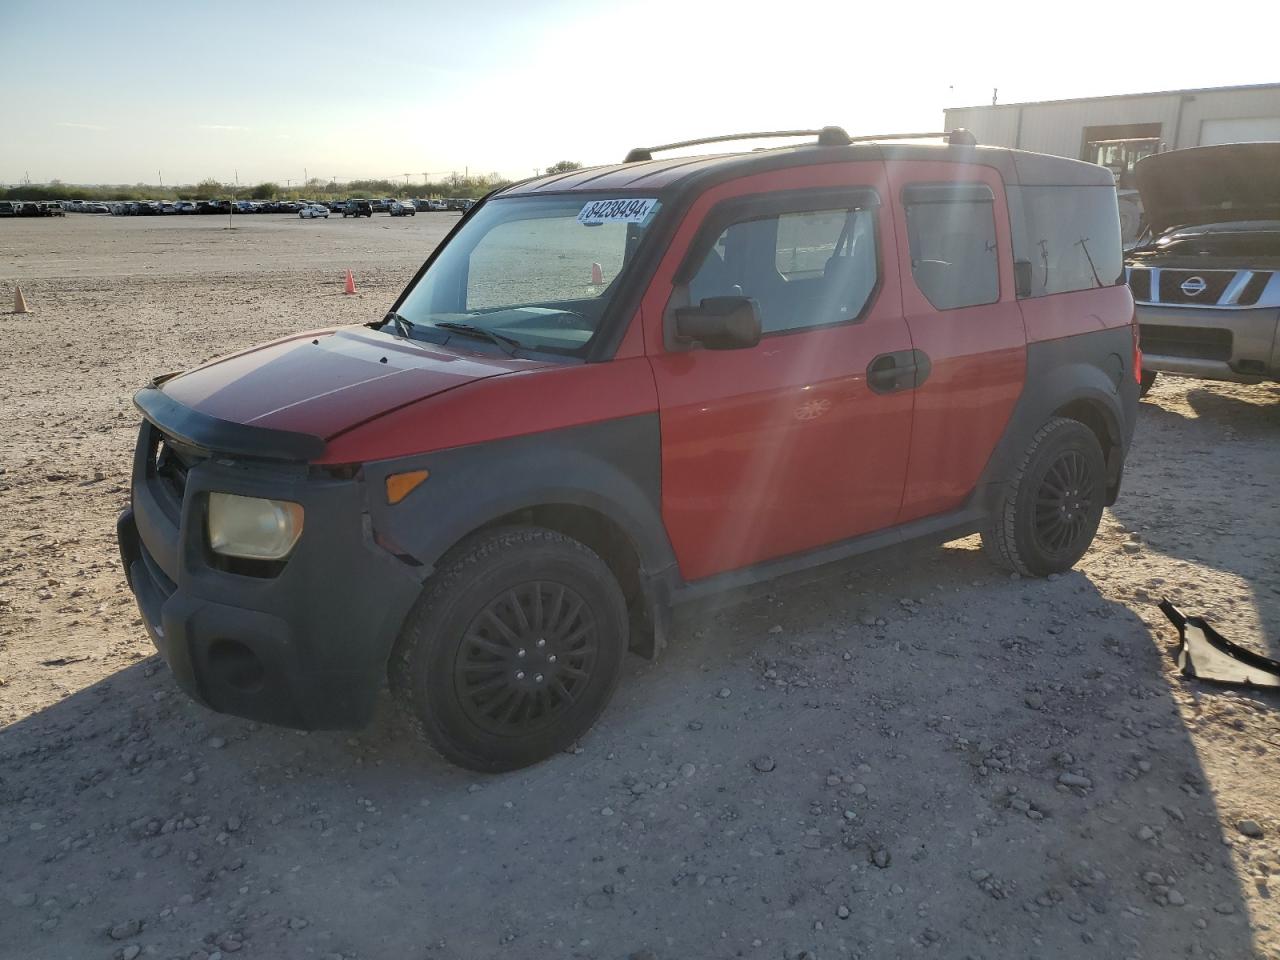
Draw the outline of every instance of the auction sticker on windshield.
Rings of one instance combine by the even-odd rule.
[[[593,225],[611,222],[644,223],[658,207],[658,200],[654,198],[624,198],[620,199],[599,200],[588,202],[582,209],[577,217],[578,222],[585,225]]]

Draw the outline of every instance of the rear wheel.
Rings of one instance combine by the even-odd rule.
[[[1104,457],[1096,435],[1082,423],[1064,418],[1052,418],[1038,431],[1019,463],[1014,476],[1006,485],[982,534],[985,551],[1000,566],[1026,576],[1044,576],[1069,569],[1084,555],[1093,540],[1101,518],[1106,485]]]
[[[628,642],[628,618],[623,594],[606,564],[585,545],[554,531],[533,527],[496,529],[463,543],[444,560],[406,622],[389,668],[393,694],[427,739],[446,759],[473,770],[496,772],[522,768],[567,748],[588,730],[605,707],[617,683]]]
[[[1155,382],[1157,375],[1157,371],[1150,371],[1144,370],[1141,372],[1140,391],[1140,396],[1145,397],[1151,390]]]

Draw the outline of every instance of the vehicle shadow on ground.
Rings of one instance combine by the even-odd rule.
[[[1204,580],[1202,572],[1191,580],[1154,583],[1150,592],[1154,601],[1167,593],[1187,614],[1204,615],[1228,638],[1254,646],[1271,657],[1280,657],[1280,547],[1275,536],[1280,527],[1280,501],[1276,496],[1276,479],[1280,474],[1280,389],[1251,388],[1247,395],[1207,387],[1190,389],[1185,396],[1195,418],[1153,402],[1143,402],[1126,477],[1142,476],[1140,492],[1128,478],[1112,513],[1122,524],[1142,535],[1145,547],[1201,567],[1208,566],[1237,579],[1235,584]]]
[[[179,958],[245,949],[245,956],[714,958],[739,956],[912,957],[932,945],[940,956],[1173,956],[1198,948],[1223,957],[1252,956],[1247,907],[1219,834],[1218,812],[1173,701],[1159,651],[1143,623],[1078,572],[1050,581],[1013,581],[993,571],[968,544],[840,567],[811,582],[788,581],[680,611],[675,642],[654,665],[632,658],[614,704],[580,748],[525,771],[495,778],[468,774],[429,757],[383,701],[374,727],[359,734],[300,734],[213,714],[187,700],[153,657],[0,732],[0,925],[15,956],[109,956],[127,944]]]
[[[1246,436],[1280,440],[1280,384],[1255,387],[1256,393],[1247,398],[1220,393],[1207,389],[1191,389],[1186,395],[1188,403],[1200,418],[1218,426],[1229,427]]]

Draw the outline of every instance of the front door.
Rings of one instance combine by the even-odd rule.
[[[691,581],[813,548],[892,525],[899,509],[907,464],[913,402],[910,378],[867,377],[879,355],[910,356],[912,346],[901,308],[893,221],[880,204],[887,187],[881,163],[854,163],[761,174],[716,187],[692,206],[642,305],[646,342],[658,390],[662,439],[662,502],[664,519],[684,578]],[[763,340],[753,348],[717,351],[683,345],[674,338],[674,309],[716,296],[748,296],[756,301],[762,318]]]

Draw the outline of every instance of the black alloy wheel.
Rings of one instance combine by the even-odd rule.
[[[429,744],[448,760],[475,771],[498,772],[521,768],[562,752],[587,733],[608,702],[618,682],[629,641],[630,619],[624,595],[610,567],[587,545],[555,530],[526,526],[488,529],[468,538],[443,557],[404,624],[388,667],[392,694]]]
[[[533,733],[555,723],[588,687],[598,652],[597,622],[581,596],[562,583],[532,581],[522,583],[492,599],[468,625],[454,665],[454,682],[466,716],[481,729],[501,736]]]
[[[1093,537],[1097,522],[1091,516],[1095,493],[1095,481],[1090,472],[1083,453],[1074,449],[1066,449],[1052,462],[1043,477],[1036,501],[1034,529],[1038,545],[1048,556],[1076,556],[1084,552]]]

